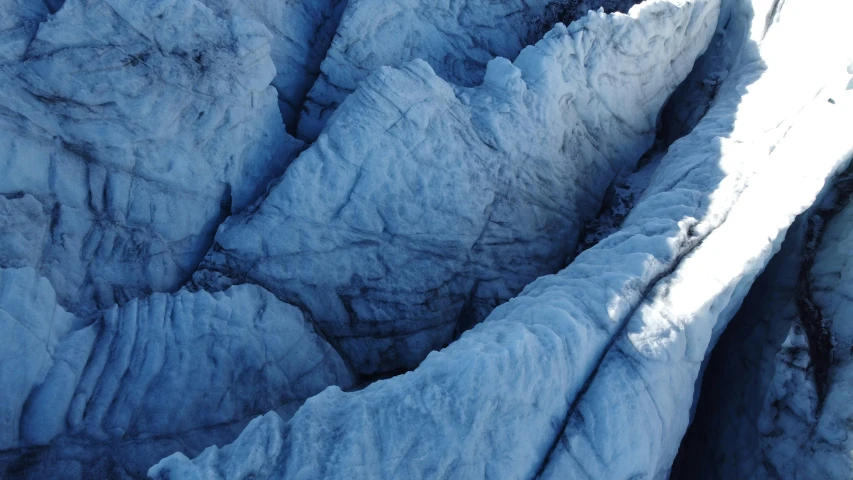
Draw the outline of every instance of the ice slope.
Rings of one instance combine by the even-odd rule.
[[[332,41],[338,22],[347,2],[341,0],[334,0],[286,2],[271,0],[200,0],[203,4],[212,9],[216,15],[226,19],[238,17],[263,23],[271,32],[270,55],[277,71],[271,83],[277,89],[281,114],[289,130],[295,131],[304,98],[319,74],[320,65]],[[1,0],[0,5],[0,64],[22,60],[29,44],[35,35],[39,24],[62,6],[65,0]]]
[[[513,64],[501,57],[490,62],[483,86],[459,89],[440,79],[424,61],[414,61],[399,69],[382,68],[345,101],[324,134],[292,164],[258,205],[228,219],[218,231],[213,248],[194,277],[196,284],[212,290],[233,283],[253,282],[306,309],[329,338],[362,374],[415,367],[428,352],[449,342],[455,329],[476,323],[535,278],[559,270],[574,248],[585,222],[597,211],[606,188],[619,171],[632,166],[653,141],[658,111],[708,43],[717,15],[716,3],[704,0],[687,2],[654,2],[630,15],[593,13],[567,28],[560,23],[537,44],[524,50]]]
[[[192,462],[179,454],[163,460],[148,473],[153,479],[238,478],[252,474],[260,478],[531,478],[656,478],[666,476],[688,423],[704,358],[755,278],[776,250],[795,217],[809,207],[853,152],[853,142],[843,133],[853,118],[853,103],[840,92],[849,79],[840,56],[845,15],[826,23],[824,12],[846,8],[843,2],[814,3],[790,0],[777,12],[771,3],[726,2],[720,32],[735,44],[724,46],[738,55],[711,108],[693,132],[672,146],[643,196],[619,231],[585,252],[559,274],[538,279],[447,348],[430,354],[417,370],[348,394],[332,387],[309,401],[286,423],[273,414],[254,420],[236,442],[222,449],[210,448]],[[791,70],[808,68],[799,82],[790,80]],[[790,48],[795,40],[803,43],[800,50]],[[774,85],[788,87],[781,97]],[[810,35],[791,35],[808,27]]]
[[[848,204],[825,226],[810,272],[811,294],[832,344],[832,349],[824,398],[819,398],[818,393],[825,389],[816,388],[815,363],[819,361],[813,353],[801,321],[793,325],[777,356],[775,373],[758,422],[761,456],[769,477],[799,479],[822,478],[847,478],[853,475],[853,404],[850,399],[853,394],[853,326],[851,312],[853,302],[850,290],[853,285],[850,253],[853,240],[853,203],[849,202],[849,192],[844,192],[848,198],[841,199]]]
[[[309,93],[299,124],[298,137],[312,141],[317,138],[333,113],[345,98],[356,89],[359,83],[383,66],[399,67],[414,59],[425,60],[440,78],[452,84],[468,87],[479,85],[485,77],[488,62],[498,56],[513,60],[525,46],[532,45],[557,22],[568,23],[601,6],[609,11],[627,11],[630,6],[640,2],[633,0],[515,0],[497,2],[488,0],[393,0],[354,0],[349,2],[328,54],[321,65],[321,74]]]
[[[504,478],[530,477],[538,471],[559,431],[572,399],[578,394],[621,321],[642,298],[646,286],[668,271],[690,245],[689,237],[694,235],[689,221],[682,221],[684,192],[677,189],[670,194],[663,213],[676,218],[661,217],[660,204],[652,204],[645,210],[646,216],[629,217],[632,227],[579,256],[575,262],[556,276],[543,277],[526,288],[523,294],[495,310],[489,318],[442,351],[433,353],[413,372],[371,385],[356,393],[343,393],[334,387],[309,400],[287,424],[272,413],[252,423],[236,443],[222,449],[210,449],[192,463],[179,454],[163,461],[148,473],[155,478],[237,478],[249,475],[265,478],[317,477],[346,478],[454,477],[463,478],[497,477]],[[697,9],[706,10],[715,21],[718,3],[682,3],[652,2],[632,10],[632,19],[661,18],[660,12],[688,16]],[[702,193],[693,191],[690,196],[698,200]],[[675,180],[684,175],[676,169]]]
[[[702,384],[702,393],[694,420],[683,443],[671,478],[849,478],[853,472],[850,444],[845,445],[850,431],[849,353],[851,346],[846,294],[849,284],[848,264],[851,223],[850,193],[853,186],[853,168],[848,167],[822,201],[798,219],[796,231],[789,233],[782,248],[756,283],[715,349]],[[828,362],[812,342],[814,331],[809,324],[826,327],[831,348]]]
[[[74,313],[87,314],[153,291],[173,291],[187,280],[210,245],[214,231],[225,214],[242,209],[262,192],[268,180],[280,174],[301,145],[285,134],[271,82],[276,71],[269,57],[271,36],[262,25],[236,18],[223,21],[196,0],[71,0],[39,27],[22,60],[5,64],[0,71],[0,207],[0,268],[33,267],[50,280],[62,305]]]
[[[163,438],[175,438],[234,423],[244,424],[252,415],[278,408],[285,413],[330,384],[350,386],[354,380],[340,357],[313,329],[298,309],[282,302],[258,286],[243,285],[218,293],[180,291],[172,295],[158,294],[108,310],[101,319],[89,324],[61,308],[48,281],[30,268],[0,270],[0,337],[14,340],[0,343],[0,458],[8,462],[28,447],[56,444],[54,451],[42,456],[34,476],[57,477],[69,462],[84,473],[76,478],[94,478],[94,460],[74,449],[79,444],[106,451],[103,455],[128,457],[122,463],[152,463],[175,448],[174,444],[156,445]],[[214,430],[205,432],[203,446],[230,441],[234,436],[220,436]]]
[[[279,105],[284,122],[290,131],[295,131],[300,112],[306,95],[320,72],[320,66],[332,41],[339,20],[347,2],[343,0],[305,0],[295,1],[273,0],[201,0],[206,5],[223,18],[239,17],[263,23],[271,31],[270,56],[277,70],[271,84],[277,89]]]

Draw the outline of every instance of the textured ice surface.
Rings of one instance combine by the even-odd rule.
[[[797,318],[796,289],[802,255],[806,220],[811,211],[800,216],[788,231],[780,250],[754,283],[741,308],[721,336],[703,374],[700,398],[695,410],[694,418],[682,443],[671,476],[673,480],[686,479],[753,478],[762,467],[759,440],[758,421],[775,367],[775,357],[787,335],[793,321]]]
[[[239,19],[221,20],[196,0],[131,1],[127,0],[69,0],[62,9],[41,25],[21,61],[8,63],[0,71],[0,210],[0,267],[32,267],[50,280],[63,307],[83,315],[147,292],[174,290],[188,278],[207,249],[221,217],[244,207],[262,192],[268,180],[281,173],[300,145],[285,134],[276,103],[276,91],[268,85],[276,71],[269,57],[270,34],[260,24]]]
[[[540,278],[527,287],[521,295],[496,309],[489,318],[442,351],[431,354],[416,370],[390,380],[377,382],[356,393],[344,393],[333,387],[307,401],[287,424],[272,413],[252,423],[238,441],[223,449],[209,449],[192,463],[179,456],[170,457],[151,470],[151,476],[169,478],[237,477],[252,474],[262,477],[395,477],[527,478],[537,473],[560,429],[568,408],[588,378],[613,334],[642,297],[647,285],[669,269],[690,246],[691,222],[680,220],[691,208],[683,205],[686,191],[675,188],[673,192],[660,194],[645,202],[644,214],[629,217],[630,227],[579,256],[574,263],[557,275]],[[615,22],[636,22],[637,28],[647,19],[696,19],[696,29],[707,22],[703,38],[708,39],[716,22],[718,2],[654,2],[632,10],[632,16],[609,16]],[[686,198],[700,199],[706,172],[699,172]],[[659,190],[685,175],[675,168],[673,176],[660,183]],[[247,459],[248,451],[264,451]]]
[[[776,368],[759,422],[761,437],[761,453],[770,476],[795,479],[826,478],[847,478],[853,475],[853,381],[853,297],[853,264],[850,254],[853,243],[853,207],[847,191],[843,200],[848,205],[826,225],[810,271],[811,294],[832,344],[825,388],[816,387],[815,363],[820,360],[810,352],[812,346],[804,334],[807,330],[800,325],[794,324],[777,357]],[[825,389],[822,399],[817,394]]]
[[[0,388],[4,393],[0,408],[0,452],[0,463],[10,462],[27,447],[55,444],[54,452],[48,451],[36,457],[45,464],[61,460],[84,472],[83,478],[95,478],[99,462],[67,446],[75,443],[90,444],[93,450],[103,450],[106,457],[125,457],[146,467],[177,447],[173,444],[156,445],[160,439],[202,434],[207,445],[233,439],[214,430],[232,424],[244,425],[252,415],[276,409],[288,414],[297,404],[331,384],[350,386],[353,379],[338,354],[316,334],[299,309],[284,303],[257,286],[236,286],[219,293],[181,291],[175,294],[155,294],[143,300],[133,300],[122,307],[114,307],[93,323],[86,323],[58,306],[56,296],[48,281],[28,269],[0,269],[0,335],[17,341],[0,343]],[[64,469],[44,464],[42,474],[52,479]],[[29,478],[38,478],[40,470],[34,470]]]
[[[654,2],[630,15],[593,13],[567,28],[560,24],[535,45],[525,49],[514,63],[500,57],[490,62],[483,86],[460,89],[442,80],[420,59],[400,69],[384,68],[368,78],[343,104],[324,135],[295,161],[258,206],[228,219],[218,231],[213,249],[194,278],[198,285],[212,289],[231,282],[256,282],[284,299],[305,307],[326,334],[363,374],[416,366],[428,352],[448,342],[456,328],[476,323],[538,276],[559,270],[574,249],[584,223],[595,214],[607,187],[618,172],[634,164],[653,141],[657,116],[667,97],[686,76],[712,34],[717,10],[706,1],[684,3]]]
[[[321,67],[321,74],[310,91],[299,125],[299,137],[308,140],[316,139],[332,114],[346,97],[355,90],[359,83],[382,66],[399,67],[411,60],[421,59],[427,62],[438,76],[452,84],[469,87],[479,85],[484,79],[488,62],[497,56],[513,60],[525,46],[532,45],[558,21],[567,24],[592,10],[604,7],[609,11],[618,10],[625,11],[638,0],[513,0],[496,2],[492,0],[354,0],[349,2],[332,45]]]
[[[759,317],[742,344],[759,347],[732,356],[740,374],[714,382],[736,398],[721,405],[713,461],[721,478],[851,476],[851,352],[849,251],[853,237],[853,206],[816,228],[803,215],[852,155],[851,2],[844,0],[648,0],[625,15],[590,14],[569,27],[559,24],[532,46],[551,25],[593,7],[624,8],[633,1],[351,2],[302,120],[309,139],[329,120],[318,140],[282,175],[303,144],[286,135],[281,112],[290,130],[344,6],[344,1],[87,0],[0,0],[0,362],[0,476],[7,478],[251,478],[665,478],[694,411],[711,349],[774,252],[806,251],[805,260],[770,265],[781,281],[761,283],[740,314]],[[552,276],[571,256],[609,188],[613,209],[568,268]],[[663,106],[662,144],[690,132],[639,173],[628,175],[654,138]],[[414,371],[352,391],[357,376],[415,367]],[[193,285],[218,292],[179,290],[213,242]],[[477,323],[446,349],[425,355]]]
[[[155,478],[237,478],[247,475],[283,478],[395,478],[399,477],[530,478],[539,472],[546,478],[653,478],[666,476],[689,421],[703,362],[724,326],[738,308],[750,284],[779,246],[793,220],[812,204],[827,182],[853,153],[853,143],[844,132],[853,117],[853,104],[840,92],[848,78],[837,45],[826,48],[841,30],[838,24],[820,33],[814,23],[830,5],[812,12],[812,2],[787,1],[780,17],[770,3],[754,5],[726,2],[719,26],[736,58],[711,107],[694,131],[670,147],[643,195],[618,232],[589,249],[559,274],[540,278],[443,351],[433,353],[414,371],[349,394],[333,388],[312,398],[286,423],[272,413],[253,422],[235,443],[221,449],[212,448],[193,461],[177,455],[164,460],[148,473]],[[641,15],[667,4],[650,2],[632,13]],[[816,32],[807,39],[792,34],[807,26]],[[789,76],[806,65],[809,71],[795,82]],[[684,8],[715,8],[717,4],[696,2]],[[791,50],[791,42],[806,42],[801,50]],[[781,98],[773,85],[788,86]],[[823,44],[825,55],[813,55]]]
[[[46,3],[40,0],[1,0],[0,5],[0,65],[18,61],[22,59],[29,44],[35,36],[39,23],[46,19],[50,12]]]
[[[277,71],[272,83],[278,92],[279,105],[284,122],[291,131],[295,131],[298,118],[305,96],[319,74],[320,64],[325,56],[346,3],[344,0],[200,0],[218,15],[228,18],[235,16],[261,22],[267,27],[272,35],[270,42],[270,54]]]
[[[821,203],[800,219],[798,232],[789,233],[783,248],[756,284],[738,315],[721,338],[708,367],[695,420],[686,437],[674,472],[678,478],[849,478],[853,469],[850,444],[847,439],[851,431],[849,360],[852,343],[849,328],[849,251],[853,214],[849,201],[853,178],[849,167]],[[812,323],[825,328],[831,348],[828,359],[815,350]]]

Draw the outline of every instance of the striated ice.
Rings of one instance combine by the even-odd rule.
[[[728,40],[721,46],[737,54],[706,115],[692,132],[672,146],[619,231],[583,253],[559,274],[540,278],[443,351],[431,353],[416,370],[348,394],[333,387],[308,400],[290,420],[282,421],[274,412],[253,421],[236,442],[224,448],[211,448],[193,461],[178,455],[163,460],[148,473],[153,478],[238,478],[250,475],[266,478],[395,478],[399,477],[512,478],[655,478],[667,475],[689,421],[697,393],[694,389],[707,355],[754,280],[778,248],[795,217],[809,208],[853,153],[853,143],[843,131],[853,118],[853,103],[842,90],[849,77],[837,45],[832,44],[844,20],[806,39],[791,34],[825,17],[808,2],[786,1],[781,18],[770,1],[763,6],[725,1],[718,32]],[[686,2],[679,10],[664,2],[652,2],[631,10],[636,19],[668,7],[675,14],[706,9],[716,12],[717,3]],[[806,64],[809,70],[795,82],[782,81]],[[790,85],[782,98],[772,85]],[[794,41],[807,43],[800,51],[790,48]],[[813,55],[820,44],[824,54]]]

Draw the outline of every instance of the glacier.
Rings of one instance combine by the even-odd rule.
[[[851,464],[849,447],[845,446],[847,431],[843,418],[848,417],[849,399],[846,364],[850,347],[850,334],[845,332],[847,256],[845,250],[850,228],[850,189],[853,171],[849,166],[817,204],[795,221],[777,257],[770,263],[744,301],[744,305],[721,338],[710,360],[696,414],[699,419],[688,431],[674,469],[673,478],[843,478],[849,475]],[[813,312],[824,318],[815,326],[825,326],[832,344],[828,361],[811,346]]]
[[[26,0],[4,0],[0,5],[3,13],[0,17],[0,65],[17,62],[23,59],[27,48],[37,31],[39,24],[46,19],[51,12],[48,4],[40,1],[34,2]]]
[[[203,0],[204,4],[221,18],[241,18],[263,23],[270,33],[270,57],[277,71],[270,85],[276,88],[282,119],[289,132],[295,133],[300,114],[307,94],[320,73],[320,66],[331,44],[339,21],[347,2],[342,0],[281,1],[269,0]]]
[[[811,292],[822,323],[816,327],[825,331],[831,342],[829,358],[820,359],[820,350],[814,348],[807,318],[794,322],[776,357],[776,366],[768,394],[758,418],[761,450],[771,472],[789,472],[790,478],[841,478],[853,471],[853,441],[849,434],[849,420],[853,415],[851,400],[851,352],[853,348],[853,333],[849,322],[851,309],[850,280],[853,270],[850,265],[849,254],[853,231],[853,210],[849,201],[850,177],[835,200],[841,208],[824,227],[808,273],[811,280]],[[805,459],[796,457],[796,452],[803,452]],[[822,377],[819,373],[822,366],[826,371]]]
[[[853,136],[853,29],[853,3],[845,0],[565,0],[500,1],[250,0],[0,0],[0,328],[0,477],[13,479],[474,478],[844,478],[853,475],[850,438],[850,242],[853,237]]]

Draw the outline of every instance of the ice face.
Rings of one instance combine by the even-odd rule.
[[[801,318],[792,326],[788,336],[777,353],[776,367],[759,421],[761,456],[771,472],[782,471],[787,478],[844,478],[853,470],[853,442],[849,420],[853,414],[853,406],[850,401],[853,370],[850,353],[853,349],[853,328],[850,321],[853,304],[850,293],[852,269],[849,254],[853,237],[853,206],[850,202],[850,181],[848,177],[846,189],[838,191],[837,206],[842,207],[823,228],[809,273],[811,299],[819,315],[814,318]],[[814,329],[807,328],[806,321],[820,321],[816,327],[826,332],[831,350],[828,358],[820,358],[814,344]],[[821,368],[827,369],[824,375],[819,374]],[[803,452],[793,457],[791,452]]]
[[[851,227],[850,191],[853,184],[853,168],[849,167],[829,185],[828,192],[808,211],[799,217],[786,238],[783,247],[750,291],[741,310],[723,335],[708,365],[694,422],[683,442],[672,478],[843,478],[851,471],[850,449],[845,418],[849,418],[849,353],[851,346],[846,295],[848,271],[847,251]]]
[[[825,187],[853,155],[853,140],[842,131],[853,118],[853,97],[843,90],[849,76],[843,67],[847,52],[843,42],[815,57],[813,50],[840,38],[841,22],[805,40],[795,38],[795,32],[816,29],[824,22],[812,3],[788,3],[784,16],[767,28],[764,15],[754,14],[750,32],[762,31],[763,41],[756,47],[747,39],[741,59],[724,82],[707,115],[691,133],[674,144],[658,170],[655,184],[645,192],[647,201],[678,189],[665,176],[680,175],[672,163],[692,156],[695,163],[701,145],[713,142],[726,115],[733,127],[716,156],[694,164],[700,169],[713,165],[729,178],[703,186],[697,191],[712,192],[704,215],[692,229],[700,234],[701,242],[677,264],[673,272],[653,286],[606,352],[583,397],[571,408],[563,434],[550,456],[543,477],[564,478],[588,474],[595,478],[627,478],[637,475],[656,477],[668,474],[692,415],[692,409],[698,393],[694,389],[705,361],[721,332],[736,312],[753,281],[777,251],[793,219],[814,204]],[[799,74],[795,92],[782,101],[770,85],[782,85],[793,69],[809,65],[809,72]],[[759,61],[763,70],[759,79],[752,77]],[[747,22],[749,18],[731,18],[727,24]],[[706,180],[714,179],[714,173],[706,169]],[[748,15],[749,11],[739,10],[731,15]]]
[[[41,1],[19,0],[3,0],[0,4],[0,9],[3,13],[0,17],[0,65],[20,61],[25,54],[26,50],[36,33],[40,23],[46,19],[50,12],[47,5]]]
[[[72,0],[40,26],[21,61],[3,66],[0,77],[4,87],[0,93],[0,168],[4,173],[0,181],[2,221],[0,267],[32,266],[49,279],[65,308],[84,315],[151,291],[173,291],[187,280],[209,245],[213,234],[222,216],[243,208],[263,191],[267,181],[282,172],[301,144],[286,135],[277,109],[275,91],[267,85],[276,73],[268,54],[270,35],[261,25],[239,19],[223,20],[194,0],[163,1],[144,6],[138,2]]]

